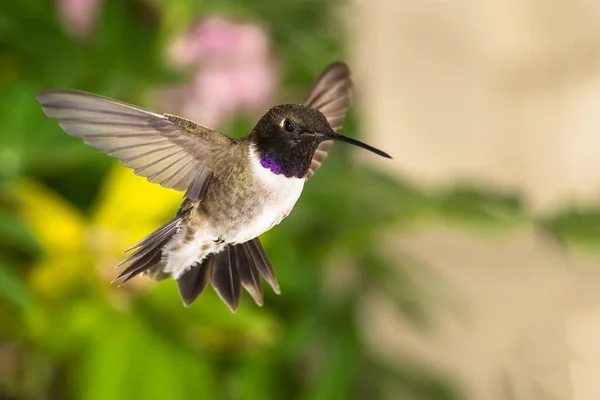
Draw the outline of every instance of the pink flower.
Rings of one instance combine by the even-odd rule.
[[[58,0],[57,3],[59,14],[64,24],[70,32],[77,36],[82,37],[86,36],[91,32],[95,25],[102,0]]]
[[[270,44],[267,34],[260,26],[249,23],[236,23],[217,18],[211,18],[196,25],[185,35],[177,39],[168,50],[168,58],[176,68],[193,68],[191,82],[163,91],[161,101],[163,107],[204,124],[215,127],[236,112],[255,113],[263,113],[269,105],[276,86],[278,74],[276,66],[271,54]]]

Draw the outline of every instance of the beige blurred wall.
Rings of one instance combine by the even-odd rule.
[[[415,285],[417,302],[425,309],[425,325],[417,325],[395,310],[393,302],[377,293],[370,293],[362,308],[362,328],[373,350],[392,365],[414,365],[421,370],[430,370],[450,381],[467,400],[600,400],[600,277],[597,260],[568,255],[524,229],[508,235],[491,235],[439,225],[422,227],[399,239],[394,237],[386,248],[400,258],[407,256],[419,261],[419,265],[409,266],[404,272]],[[398,394],[398,399],[408,398]]]
[[[600,0],[453,0],[352,0],[346,11],[352,64],[358,91],[356,98],[369,142],[392,153],[394,161],[368,159],[425,188],[442,188],[466,182],[493,189],[521,193],[532,213],[551,213],[570,205],[586,206],[600,203]],[[415,268],[414,274],[428,274],[421,286],[433,321],[430,332],[418,331],[392,309],[387,300],[375,296],[365,304],[363,326],[375,349],[392,362],[407,360],[440,371],[453,379],[469,399],[481,400],[599,400],[600,392],[600,259],[559,252],[526,229],[503,236],[491,237],[446,226],[426,226],[394,240],[388,248],[401,248],[429,266],[426,272]]]
[[[382,164],[426,187],[442,187],[457,181],[465,181],[522,193],[532,210],[544,212],[573,203],[587,205],[600,201],[600,8],[598,0],[487,0],[353,0],[349,18],[351,59],[360,93],[357,98],[366,121],[365,130],[377,144],[394,154],[395,162]]]

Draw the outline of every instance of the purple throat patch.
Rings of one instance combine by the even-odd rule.
[[[283,168],[275,162],[271,156],[267,154],[263,156],[260,162],[261,166],[265,167],[264,168],[268,169],[275,174],[282,174],[283,172]]]
[[[298,173],[297,168],[285,168],[281,165],[276,162],[270,155],[266,154],[261,158],[260,165],[269,170],[273,173],[277,175],[282,174],[288,177],[295,177]]]

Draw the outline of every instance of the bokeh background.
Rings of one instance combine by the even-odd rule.
[[[217,1],[175,0],[15,0],[0,2],[0,399],[457,399],[510,400],[555,399],[596,400],[600,398],[600,139],[600,7],[592,1],[477,0]],[[161,111],[179,114],[238,137],[247,133],[271,104],[300,101],[321,69],[338,58],[348,61],[354,73],[357,100],[342,130],[394,155],[391,161],[336,144],[322,169],[311,179],[291,216],[261,238],[278,274],[282,296],[266,291],[265,305],[259,309],[245,294],[240,309],[233,315],[210,288],[190,308],[183,308],[173,280],[155,284],[142,277],[120,288],[110,284],[125,248],[172,217],[182,195],[148,183],[109,158],[61,132],[56,123],[45,118],[34,98],[37,91],[53,87],[86,90]]]

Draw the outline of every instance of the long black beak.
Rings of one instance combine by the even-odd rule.
[[[331,132],[326,134],[318,133],[316,134],[321,137],[325,140],[333,140],[345,142],[370,151],[380,156],[391,159],[392,157],[386,153],[369,145],[357,140],[334,132]]]

